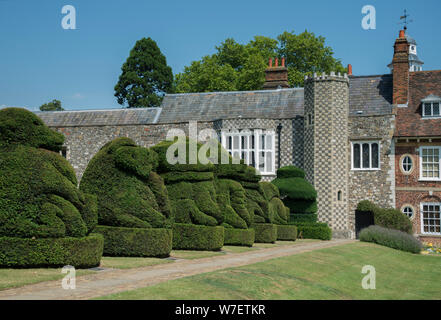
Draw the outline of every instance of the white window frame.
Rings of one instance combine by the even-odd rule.
[[[402,206],[401,211],[404,214],[408,217],[411,221],[414,220],[416,214],[416,210],[415,209],[412,205],[408,204],[406,204]],[[410,217],[405,213],[405,209],[408,208],[412,210],[412,217]]]
[[[431,202],[426,202],[428,203],[422,202],[424,203],[420,203],[420,220],[421,234],[426,235],[441,235],[441,226],[440,228],[440,232],[424,232],[424,215],[423,208],[425,205],[429,205],[440,206],[440,212],[441,210],[441,203]],[[440,225],[441,223],[441,211],[440,213],[440,217],[434,220],[440,220]]]
[[[409,175],[414,171],[415,165],[414,160],[411,154],[405,154],[401,157],[400,162],[400,168],[403,174],[405,175]],[[407,158],[409,158],[411,162],[410,163],[410,170],[408,171],[405,170],[404,165],[404,160]]]
[[[237,153],[242,160],[242,154],[246,154],[244,161],[247,165],[252,165],[251,156],[254,151],[255,167],[262,175],[275,175],[276,170],[275,165],[275,131],[269,130],[256,129],[254,130],[240,130],[242,131],[234,130],[226,131],[222,130],[221,137],[222,146],[234,157]],[[267,148],[268,140],[266,140],[264,148],[262,148],[261,143],[262,136],[271,141],[271,148]],[[260,152],[264,152],[263,172],[259,170],[260,164]],[[232,143],[231,148],[227,148],[227,140],[232,136]],[[242,136],[247,140],[247,146],[245,149],[242,145]],[[238,136],[238,147],[234,148],[234,138]],[[270,163],[266,161],[268,152],[270,155]],[[252,148],[252,137],[254,137],[254,148]],[[273,170],[268,170],[270,165]]]
[[[419,164],[420,176],[419,180],[422,181],[441,181],[441,146],[421,146],[419,149]],[[432,177],[423,177],[423,149],[431,149],[438,150],[438,164],[439,176],[438,178]]]
[[[441,118],[441,101],[429,101],[427,102],[422,102],[422,118],[425,119],[434,119]],[[439,107],[439,114],[437,115],[433,115],[433,105],[436,103],[438,103]],[[425,106],[426,104],[430,104],[431,106],[431,113],[430,115],[426,115],[425,112]]]
[[[351,170],[356,171],[377,171],[381,170],[381,145],[380,141],[375,141],[371,140],[373,141],[351,141]],[[369,168],[363,168],[363,154],[362,145],[364,144],[369,144],[369,148],[370,158]],[[372,144],[378,144],[378,168],[373,168],[372,165]],[[360,147],[360,168],[355,168],[354,165],[354,145],[359,143]]]

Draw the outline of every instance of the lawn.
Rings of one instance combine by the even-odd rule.
[[[0,290],[48,281],[61,279],[66,275],[61,273],[61,268],[35,268],[31,269],[0,269]],[[195,259],[211,257],[232,253],[238,253],[272,247],[295,244],[299,244],[315,240],[299,240],[295,242],[283,241],[279,241],[275,244],[255,244],[253,248],[234,246],[226,246],[221,249],[223,250],[218,252],[206,251],[174,250],[170,253],[172,258],[185,259]],[[146,267],[160,264],[173,263],[173,259],[146,258],[128,257],[102,257],[100,268],[106,268],[125,269]],[[76,275],[79,276],[96,272],[87,268],[86,270],[77,270]]]
[[[441,299],[441,256],[416,255],[368,243],[357,243],[349,244],[285,257],[241,267],[212,272],[175,280],[144,288],[101,297],[101,299],[263,299],[425,299]],[[363,265],[373,265],[376,269],[376,290],[366,290],[362,288],[361,283],[364,276],[361,272]]]

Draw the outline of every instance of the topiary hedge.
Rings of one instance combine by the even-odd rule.
[[[135,228],[117,227],[103,226],[99,225],[95,228],[95,232],[100,233],[104,238],[104,255],[109,256],[142,257],[168,257],[172,249],[172,245],[173,233],[171,229],[157,228]]]
[[[277,240],[291,241],[295,241],[297,238],[297,227],[293,225],[277,225]]]
[[[409,218],[398,209],[388,208],[382,208],[369,201],[365,200],[359,203],[357,207],[357,211],[362,212],[372,212],[374,217],[374,224],[389,229],[393,229],[405,232],[411,234],[413,230],[412,223]]]
[[[290,224],[303,223],[313,223],[317,221],[317,214],[291,214],[290,217]]]
[[[2,261],[9,266],[27,266],[38,265],[55,266],[68,264],[72,261],[79,266],[94,264],[88,250],[79,250],[78,253],[68,251],[63,255],[58,252],[62,248],[78,248],[77,243],[84,243],[97,222],[96,198],[78,190],[76,175],[71,165],[58,153],[64,141],[63,135],[50,129],[32,112],[18,108],[7,108],[0,111],[0,237],[4,244]],[[23,250],[23,258],[19,259],[20,250]],[[10,244],[16,244],[17,248],[9,247]],[[94,236],[90,241],[98,241]],[[55,252],[51,254],[51,247]]]
[[[385,228],[378,226],[371,226],[364,229],[360,232],[360,241],[368,242],[372,242],[381,245],[396,249],[413,253],[420,253],[423,247],[421,243],[415,238],[407,233],[401,231],[390,229]]]
[[[93,233],[88,236],[79,238],[68,237],[60,238],[44,238],[38,239],[10,237],[0,237],[0,266],[10,268],[35,268],[51,266],[52,267],[60,267],[70,265],[76,268],[89,268],[99,266],[103,251],[103,246],[104,240],[102,235]]]
[[[332,236],[332,230],[328,226],[326,223],[319,223],[315,222],[317,223],[295,223],[296,227],[297,225],[298,233],[299,238],[300,236],[304,239],[314,239],[327,240],[331,240]]]
[[[303,200],[315,201],[317,196],[317,192],[311,184],[302,178],[294,177],[296,178],[277,178],[272,181],[273,184],[277,186],[280,191],[280,195],[287,197],[292,200],[300,200],[305,201]]]
[[[224,244],[224,227],[220,226],[208,226],[189,224],[174,223],[173,228],[173,249],[200,250],[216,251],[221,249]]]
[[[273,184],[269,182],[260,182],[261,189],[263,193],[265,198],[268,202],[268,214],[270,222],[275,224],[279,224],[286,225],[289,221],[290,209],[284,205],[283,201],[280,198],[280,194],[278,188]]]
[[[291,178],[296,177],[304,179],[305,177],[305,172],[301,169],[297,167],[293,166],[284,166],[286,167],[282,167],[277,170],[277,177],[281,179],[286,178]]]
[[[228,228],[224,228],[224,245],[246,246],[251,247],[252,247],[255,241],[255,230],[253,229],[242,229]]]
[[[273,224],[263,223],[257,223],[253,225],[253,229],[255,230],[255,243],[274,243],[277,239],[277,226]]]

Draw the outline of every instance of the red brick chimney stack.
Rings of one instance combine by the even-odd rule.
[[[265,71],[265,82],[263,86],[263,89],[273,90],[283,88],[289,88],[288,77],[288,70],[285,64],[286,59],[283,56],[281,60],[281,64],[279,67],[279,59],[275,57],[275,64],[273,67],[273,60],[271,57],[269,60],[268,67]]]
[[[406,38],[405,34],[405,30],[400,30],[399,34],[399,38],[396,39],[394,46],[394,54],[392,63],[393,67],[393,104],[403,105],[408,103],[409,81],[409,44]]]
[[[352,76],[353,74],[352,69],[352,65],[350,64],[348,64],[348,76]]]

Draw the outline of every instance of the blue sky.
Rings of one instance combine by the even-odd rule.
[[[409,27],[409,32],[418,42],[419,55],[425,63],[425,70],[440,69],[441,0],[412,1],[340,0],[331,1],[313,0],[304,1],[290,0],[269,1],[249,0],[221,1],[199,0],[192,1],[88,0],[0,0],[0,106],[19,106],[35,110],[42,104],[55,98],[61,100],[66,109],[118,108],[113,89],[120,73],[120,68],[137,40],[143,37],[150,37],[157,42],[174,73],[181,72],[185,66],[205,55],[213,53],[216,45],[229,36],[239,42],[246,43],[256,35],[275,37],[284,31],[302,32],[306,29],[326,38],[326,43],[334,49],[335,55],[345,65],[352,63],[355,75],[362,75],[388,73],[387,65],[392,59],[394,41],[400,28],[399,18],[406,7],[414,21]],[[361,10],[364,5],[372,5],[376,8],[377,20],[376,30],[363,30],[361,26],[362,15]],[[69,4],[76,8],[77,30],[64,30],[61,26],[62,15],[61,8]]]

